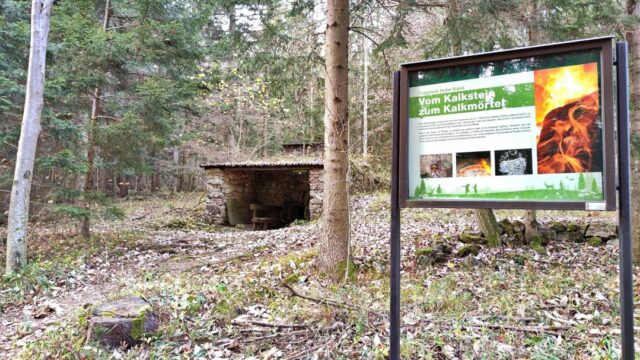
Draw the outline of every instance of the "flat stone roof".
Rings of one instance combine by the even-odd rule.
[[[255,162],[236,162],[214,163],[201,164],[200,167],[204,169],[222,169],[220,170],[228,169],[251,170],[279,170],[302,169],[323,168],[323,161],[257,161]]]

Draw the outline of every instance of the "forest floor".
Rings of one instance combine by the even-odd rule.
[[[389,195],[381,193],[354,197],[352,204],[353,257],[357,266],[357,276],[346,283],[334,285],[317,275],[315,264],[320,226],[312,222],[276,230],[250,231],[206,225],[199,220],[203,206],[203,194],[124,201],[118,204],[126,213],[124,220],[97,222],[91,241],[72,236],[70,228],[60,225],[38,225],[30,245],[31,263],[23,272],[0,280],[0,358],[199,358],[228,359],[383,359],[388,353],[389,292],[388,269]],[[617,359],[619,354],[618,241],[614,239],[601,246],[552,240],[543,255],[527,247],[482,248],[477,255],[460,258],[454,254],[465,245],[457,241],[456,234],[475,227],[470,210],[414,210],[403,210],[402,359]],[[128,350],[108,350],[85,340],[87,319],[92,307],[108,300],[131,294],[141,295],[152,302],[162,321],[161,328],[141,344]],[[561,220],[605,229],[616,225],[615,213],[539,212],[542,223]],[[425,266],[416,255],[416,249],[425,249],[444,239],[454,251],[441,263]],[[498,218],[522,218],[522,211],[497,211]],[[635,278],[639,280],[640,270],[635,268]],[[640,289],[640,282],[636,281],[636,294]]]

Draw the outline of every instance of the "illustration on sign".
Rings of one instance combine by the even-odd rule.
[[[408,170],[409,200],[431,199],[463,199],[537,201],[604,201],[603,182],[603,160],[600,58],[597,50],[583,50],[560,55],[535,57],[436,69],[409,72],[408,131]]]

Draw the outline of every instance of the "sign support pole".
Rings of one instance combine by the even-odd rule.
[[[629,114],[628,73],[627,42],[618,42],[616,46],[617,88],[617,114],[618,148],[619,230],[619,272],[621,327],[622,360],[633,360],[635,356],[634,345],[634,324],[633,284],[631,217],[630,174],[630,155]]]
[[[399,193],[399,135],[400,129],[399,108],[400,86],[400,73],[396,71],[393,76],[393,90],[392,125],[392,141],[393,145],[392,152],[391,213],[390,244],[390,347],[389,360],[400,360],[400,285],[401,263],[400,220]]]

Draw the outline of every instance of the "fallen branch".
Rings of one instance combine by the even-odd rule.
[[[498,324],[478,323],[479,324],[464,325],[465,327],[474,328],[486,328],[502,330],[510,330],[522,332],[533,333],[543,333],[550,334],[555,336],[559,336],[561,331],[569,329],[569,327],[562,326],[536,327],[524,326],[502,325]]]
[[[312,348],[303,350],[285,358],[283,359],[286,360],[293,360],[309,354],[315,351],[324,345],[325,344],[321,345],[320,345],[313,347]]]
[[[130,219],[130,221],[135,221],[140,220],[146,217],[152,213],[152,211],[150,211],[140,216],[136,217]]]
[[[301,334],[305,334],[309,332],[310,331],[306,329],[304,330],[299,330],[288,332],[280,332],[268,335],[252,338],[246,339],[243,343],[262,341],[262,340],[266,340],[274,338],[281,336],[291,336]]]
[[[256,248],[251,248],[249,251],[238,253],[234,255],[227,258],[216,259],[215,261],[208,261],[200,262],[184,270],[183,272],[190,272],[196,269],[200,268],[204,266],[212,266],[224,264],[228,264],[238,260],[242,260],[253,257],[266,251],[271,249],[269,246],[261,250],[257,251],[256,252]],[[214,252],[218,252],[223,250],[226,248],[219,248]]]
[[[233,320],[231,325],[243,326],[248,325],[252,325],[266,327],[280,328],[297,329],[303,329],[309,326],[306,324],[282,324],[270,323],[259,321],[254,320],[240,321]]]
[[[289,285],[283,282],[282,285],[290,291],[292,295],[304,299],[317,303],[325,305],[329,305],[342,308],[351,309],[359,309],[358,307],[350,304],[340,302],[333,300],[317,298],[306,295],[298,292]]]

